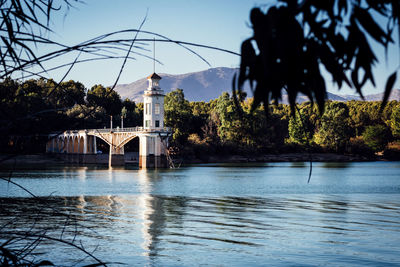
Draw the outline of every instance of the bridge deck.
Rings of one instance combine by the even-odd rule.
[[[109,132],[116,133],[120,132],[123,133],[129,133],[127,132],[136,133],[159,132],[163,132],[167,133],[172,131],[170,127],[166,127],[155,129],[147,129],[143,127],[134,127],[122,128],[116,127],[118,128],[109,128],[91,129],[71,130],[67,130],[64,132],[69,133],[76,133],[86,131],[84,132],[91,133],[111,133]]]

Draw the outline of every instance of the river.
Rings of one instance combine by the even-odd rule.
[[[0,238],[3,242],[12,236],[17,237],[29,231],[31,237],[13,240],[8,247],[20,250],[35,241],[40,234],[46,236],[24,251],[28,259],[36,261],[47,259],[58,265],[70,266],[75,264],[79,266],[97,262],[78,249],[51,239],[59,239],[72,242],[112,266],[384,266],[400,266],[400,162],[364,162],[360,163],[313,163],[311,180],[308,184],[309,163],[221,164],[195,165],[172,170],[138,170],[130,167],[113,169],[99,167],[55,166],[0,170],[1,177],[8,178],[31,191],[35,198],[19,187],[5,181],[0,181]]]

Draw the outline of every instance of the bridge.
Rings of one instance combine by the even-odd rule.
[[[49,139],[46,145],[46,152],[51,153],[59,153],[65,155],[78,155],[79,162],[85,162],[85,155],[97,155],[97,150],[96,137],[104,141],[110,146],[109,157],[109,166],[124,165],[124,147],[128,142],[137,137],[139,138],[139,168],[164,168],[173,163],[168,154],[168,138],[171,134],[171,129],[164,126],[164,95],[163,91],[159,86],[160,76],[154,73],[148,77],[149,85],[143,96],[144,100],[143,123],[144,127],[122,128],[112,128],[112,121],[110,129],[95,129],[69,130],[62,133],[50,134]]]
[[[139,168],[154,168],[167,167],[170,162],[168,151],[168,139],[172,130],[168,127],[164,127],[156,131],[142,127],[134,127],[132,128],[96,129],[73,130],[69,130],[59,134],[53,134],[49,135],[49,140],[46,146],[46,153],[74,154],[78,159],[81,155],[81,162],[85,162],[85,156],[97,154],[97,145],[96,138],[101,139],[110,146],[109,157],[109,166],[124,165],[124,147],[127,143],[135,138],[139,138]]]

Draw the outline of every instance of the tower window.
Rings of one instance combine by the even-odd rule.
[[[156,120],[155,123],[155,127],[160,127],[160,125],[159,120]]]
[[[160,105],[161,104],[157,103],[155,105],[155,114],[160,114]]]
[[[150,120],[146,120],[145,123],[145,127],[150,127]]]
[[[146,109],[145,114],[147,115],[151,115],[151,103],[146,103]]]

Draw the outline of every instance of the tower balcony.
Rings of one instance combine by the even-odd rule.
[[[152,89],[154,90],[145,90],[144,93],[145,96],[156,95],[160,95],[164,96],[164,90],[156,90]]]

